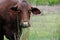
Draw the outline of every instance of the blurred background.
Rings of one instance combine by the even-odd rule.
[[[28,0],[28,1],[30,4],[31,5],[34,7],[36,7],[40,9],[41,13],[42,14],[36,15],[31,15],[31,17],[30,21],[31,25],[30,29],[28,33],[28,40],[60,40],[60,0]],[[26,31],[24,31],[23,32],[23,40],[25,40],[26,34],[26,32],[28,29],[24,28],[26,29],[22,29]],[[5,40],[7,40],[6,37]]]

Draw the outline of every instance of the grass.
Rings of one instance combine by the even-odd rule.
[[[43,5],[59,5],[60,4],[60,0],[27,0],[32,4]]]
[[[29,36],[30,40],[55,40],[53,39],[58,40],[58,37],[60,34],[59,35],[60,30],[59,32],[60,29],[58,29],[60,26],[60,25],[57,24],[60,24],[60,17],[59,19],[60,16],[57,12],[57,16],[56,14],[54,15],[50,14],[42,16],[38,15],[40,16],[33,16],[31,19],[31,24],[32,26],[30,32],[30,38]],[[32,36],[33,34],[33,38]]]
[[[41,16],[42,15],[31,16],[31,25],[28,38],[30,40],[60,40],[60,14],[58,13],[54,14],[49,14]],[[26,32],[23,32],[23,36],[26,37],[26,34],[25,36]],[[26,38],[22,39],[24,40]],[[6,38],[4,39],[6,40]]]

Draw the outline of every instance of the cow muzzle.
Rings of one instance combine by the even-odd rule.
[[[20,25],[23,27],[21,28],[26,28],[30,26],[29,22],[22,22]]]

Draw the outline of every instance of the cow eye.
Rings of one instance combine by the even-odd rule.
[[[19,13],[22,11],[18,10]]]
[[[31,10],[28,10],[29,13],[31,13]]]
[[[20,13],[21,11],[19,8],[18,12]]]

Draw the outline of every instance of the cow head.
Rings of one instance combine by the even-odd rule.
[[[30,25],[30,18],[31,12],[36,15],[41,13],[39,9],[37,8],[32,7],[25,1],[21,2],[23,3],[19,3],[15,6],[11,8],[13,11],[17,11],[19,15],[20,23],[21,26],[25,27],[29,27]]]

